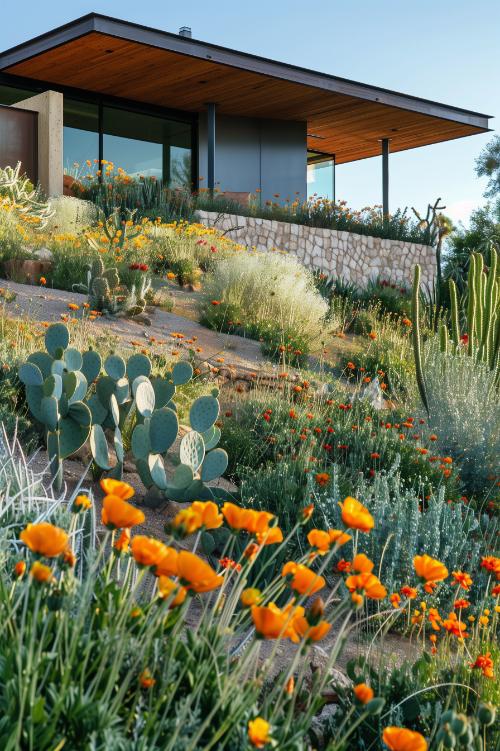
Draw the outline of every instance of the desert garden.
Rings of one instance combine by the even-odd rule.
[[[0,747],[6,751],[229,749],[409,751],[498,748],[498,631],[500,584],[498,526],[500,433],[499,378],[500,222],[489,208],[477,213],[471,231],[455,230],[436,209],[426,221],[402,211],[384,219],[379,207],[357,212],[319,199],[293,204],[234,206],[222,196],[169,191],[150,178],[133,179],[112,164],[86,164],[70,195],[48,200],[15,167],[0,170],[1,335],[0,340],[0,533]],[[303,265],[285,248],[264,251],[236,243],[225,230],[200,224],[198,211],[241,213],[438,247],[438,279],[434,290],[421,283],[418,263],[404,283],[380,276],[363,287]]]

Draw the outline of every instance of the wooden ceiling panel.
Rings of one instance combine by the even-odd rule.
[[[391,138],[390,149],[394,152],[482,132],[487,128],[388,104],[290,80],[170,50],[95,31],[91,31],[3,68],[4,72],[59,85],[190,112],[203,112],[207,102],[216,102],[218,113],[237,116],[303,121],[307,123],[308,136],[308,147],[313,150],[335,155],[339,164],[380,154],[382,138]]]

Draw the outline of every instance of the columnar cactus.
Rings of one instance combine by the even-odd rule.
[[[413,322],[412,335],[416,374],[417,384],[421,398],[427,412],[429,413],[429,409],[422,362],[420,319],[420,282],[421,270],[420,265],[416,264],[414,271],[414,280],[412,292],[412,306],[411,304],[412,313],[411,317]]]
[[[26,362],[19,368],[19,377],[26,387],[27,402],[34,417],[45,426],[47,448],[54,488],[57,492],[61,491],[63,478],[63,459],[74,453],[84,445],[90,435],[92,416],[89,408],[83,401],[87,393],[88,381],[85,372],[92,375],[98,355],[91,350],[83,355],[77,350],[68,347],[69,341],[69,332],[65,324],[59,323],[49,327],[45,335],[46,352],[41,351],[31,354]]]

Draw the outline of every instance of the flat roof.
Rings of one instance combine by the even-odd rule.
[[[338,164],[378,155],[381,151],[380,139],[389,138],[391,153],[488,131],[491,116],[322,73],[95,13],[91,13],[14,47],[0,54],[0,72],[59,86],[85,90],[98,94],[124,98],[146,104],[196,113],[205,111],[207,102],[215,102],[219,113],[227,115],[300,121],[307,122],[307,146],[313,151],[334,155]]]

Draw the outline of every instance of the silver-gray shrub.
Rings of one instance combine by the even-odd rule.
[[[64,492],[59,496],[55,496],[46,473],[34,467],[33,459],[27,458],[16,435],[9,437],[0,422],[0,569],[15,557],[20,555],[24,546],[19,541],[19,534],[28,523],[38,523],[46,521],[59,525],[66,529],[69,527],[71,505],[77,494],[83,492],[81,488],[83,477],[71,493]],[[84,551],[88,552],[93,548],[96,538],[95,517],[93,509],[81,516],[81,520],[71,537],[71,546],[79,558]]]
[[[358,552],[365,552],[376,564],[375,572],[390,591],[395,591],[405,583],[415,584],[415,573],[413,569],[413,556],[425,553],[443,562],[450,572],[454,570],[477,571],[481,555],[485,554],[487,542],[494,535],[493,524],[486,515],[480,518],[471,508],[461,503],[449,503],[443,487],[422,506],[422,494],[412,487],[405,484],[399,473],[398,462],[388,473],[380,473],[371,483],[362,478],[351,493],[369,509],[375,520],[374,529],[368,534],[358,533]],[[337,502],[342,501],[334,476],[330,497],[316,500],[317,509],[323,514],[325,524],[337,527],[341,526],[341,512]],[[446,586],[441,589],[440,599],[444,602],[451,593],[451,587]],[[339,553],[348,559],[351,552],[346,545]],[[314,523],[321,526],[317,518]]]
[[[495,383],[495,373],[487,366],[464,354],[440,353],[437,338],[427,344],[424,354],[424,372],[430,411],[429,427],[437,436],[440,455],[450,455],[459,463],[461,476],[468,493],[480,493],[492,486],[492,479],[500,475],[500,403],[498,387]]]

